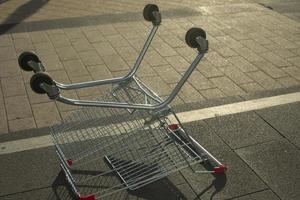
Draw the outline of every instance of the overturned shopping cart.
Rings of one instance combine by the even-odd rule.
[[[33,71],[35,75],[31,77],[30,84],[33,91],[40,94],[46,93],[50,99],[73,105],[82,106],[80,110],[74,111],[60,124],[54,125],[51,129],[51,133],[61,165],[63,171],[72,189],[80,200],[91,200],[104,197],[125,189],[134,190],[164,177],[173,172],[201,163],[209,163],[212,170],[202,172],[217,173],[222,173],[227,169],[185,131],[177,116],[172,110],[169,104],[173,100],[207,51],[208,47],[205,31],[199,28],[193,28],[188,31],[185,38],[188,45],[193,48],[197,48],[198,52],[197,56],[185,72],[169,96],[164,100],[151,90],[139,79],[135,75],[150,44],[161,22],[161,16],[157,5],[149,4],[144,9],[144,19],[152,22],[153,27],[133,67],[127,75],[123,77],[71,84],[63,84],[55,81],[45,72],[45,68],[37,56],[30,52],[24,52],[19,57],[19,66],[26,71]],[[95,100],[78,100],[67,98],[61,95],[61,90],[70,90],[91,87],[100,87],[104,85],[112,86]]]

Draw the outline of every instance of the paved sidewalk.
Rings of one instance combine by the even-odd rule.
[[[135,191],[123,191],[102,199],[115,200],[126,200],[130,199],[141,200],[224,200],[297,200],[300,194],[299,188],[300,168],[299,153],[300,141],[299,132],[300,102],[264,109],[203,120],[184,124],[190,134],[215,156],[228,166],[227,175],[214,176],[210,174],[195,174],[189,167]],[[5,164],[0,165],[0,200],[6,200],[43,200],[70,200],[75,198],[59,167],[59,162],[53,147],[35,149],[7,154],[0,154],[0,162]],[[6,138],[0,135],[0,142],[18,140],[12,136],[23,138],[23,133],[8,134]],[[86,184],[82,190],[89,190],[98,186],[99,191],[104,185],[98,183],[97,185]],[[201,168],[201,165],[196,165],[195,169]]]
[[[78,108],[50,101],[46,96],[34,94],[31,90],[29,84],[31,73],[21,72],[17,64],[17,57],[21,52],[30,50],[36,52],[54,79],[63,82],[70,83],[114,77],[125,74],[132,65],[145,39],[151,25],[142,19],[142,10],[147,1],[114,1],[44,0],[39,1],[3,0],[0,3],[0,40],[0,133],[13,132],[28,129],[46,127],[61,120],[70,111]],[[173,104],[189,103],[268,90],[291,87],[300,85],[300,23],[258,4],[254,1],[239,0],[231,1],[224,0],[220,1],[199,0],[195,1],[152,1],[160,6],[163,18],[163,22],[143,64],[139,77],[161,95],[166,96],[172,89],[182,73],[192,60],[196,52],[185,45],[184,36],[189,27],[198,26],[203,28],[207,31],[210,49],[204,60],[193,74]],[[84,99],[93,99],[99,95],[101,88],[92,88],[64,93],[69,97]]]

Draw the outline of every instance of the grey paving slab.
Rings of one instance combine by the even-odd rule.
[[[239,156],[253,169],[255,173],[259,175],[262,180],[283,200],[295,200],[299,198],[300,193],[299,187],[300,171],[299,150],[285,140],[281,140],[277,141],[273,141],[244,148],[240,149],[236,151]]]
[[[280,198],[274,194],[271,190],[266,190],[262,191],[251,194],[236,198],[233,199],[235,200],[280,200]]]
[[[60,169],[59,170],[58,160],[56,156],[53,147],[49,148],[46,148],[42,150],[33,150],[11,154],[6,154],[0,156],[1,163],[5,163],[0,166],[1,170],[0,171],[1,176],[0,185],[1,187],[0,196],[37,189],[50,186],[53,181],[53,177],[56,177]]]
[[[253,112],[248,112],[246,113],[236,114],[222,117],[218,117],[210,119],[205,120],[216,133],[218,135],[233,149],[249,146],[259,143],[281,138],[280,134],[277,133],[272,127],[267,124],[258,116]]]
[[[300,147],[300,126],[299,122],[300,116],[300,103],[294,103],[292,104],[284,105],[270,108],[256,111],[256,112],[273,127],[278,131],[292,143],[296,145],[299,149]]]
[[[218,176],[214,176],[211,174],[196,174],[188,169],[181,171],[189,183],[190,183],[200,199],[206,200],[211,199],[229,199],[236,196],[239,196],[258,191],[262,190],[266,188],[266,186],[252,170],[233,152],[230,149],[215,133],[211,131],[209,127],[203,123],[189,123],[187,127],[193,137],[194,137],[217,158],[222,162],[229,168],[225,175]],[[199,169],[195,167],[196,170]]]

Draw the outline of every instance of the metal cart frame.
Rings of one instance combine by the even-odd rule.
[[[68,120],[51,128],[51,132],[58,156],[61,162],[61,167],[72,189],[80,200],[91,200],[104,197],[124,189],[134,190],[166,176],[171,173],[182,169],[200,163],[206,162],[212,166],[211,170],[197,171],[204,173],[222,173],[226,171],[226,167],[222,164],[185,131],[180,121],[169,105],[178,93],[207,51],[208,47],[205,31],[199,28],[191,28],[186,35],[186,41],[189,46],[198,50],[198,54],[182,76],[169,96],[164,101],[135,76],[146,53],[161,23],[161,15],[157,6],[149,3],[144,9],[144,19],[152,22],[153,26],[149,35],[133,67],[126,76],[122,77],[71,84],[65,84],[55,81],[45,72],[45,68],[37,56],[30,52],[24,52],[19,57],[19,65],[23,70],[35,72],[30,81],[31,87],[35,92],[42,94],[46,93],[50,99],[67,104],[83,107],[80,111],[76,111]],[[82,100],[72,99],[62,96],[61,91],[78,89],[102,85],[111,85],[112,89],[97,100]],[[79,188],[83,185],[91,185],[90,181],[106,185],[103,192],[93,191],[83,196]],[[118,181],[106,179],[113,174],[117,177]],[[100,160],[104,160],[105,166],[100,166]],[[106,171],[97,171],[101,167],[106,168]]]

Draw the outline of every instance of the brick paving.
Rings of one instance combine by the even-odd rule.
[[[0,29],[8,31],[0,36],[0,133],[12,132],[25,129],[48,126],[60,120],[68,111],[78,108],[49,101],[46,96],[34,94],[30,89],[29,82],[31,73],[21,72],[17,64],[17,57],[21,52],[29,50],[37,53],[49,72],[55,80],[69,83],[115,77],[126,73],[133,64],[138,53],[143,44],[151,24],[144,21],[141,12],[146,1],[121,0],[115,1],[102,1],[90,0],[86,1],[70,0],[31,1],[9,0],[1,3],[0,12]],[[206,29],[210,46],[210,51],[186,84],[174,103],[192,102],[256,92],[281,88],[287,88],[300,85],[300,23],[251,1],[241,0],[229,1],[225,0],[217,1],[202,0],[196,1],[183,1],[173,0],[171,1],[152,1],[159,5],[163,14],[163,22],[143,62],[139,76],[159,94],[166,97],[197,52],[185,45],[184,38],[185,33],[191,26],[198,26]],[[65,93],[71,98],[95,98],[102,88],[90,88]],[[20,24],[8,30],[9,24],[20,22]],[[46,112],[51,110],[51,115]]]

